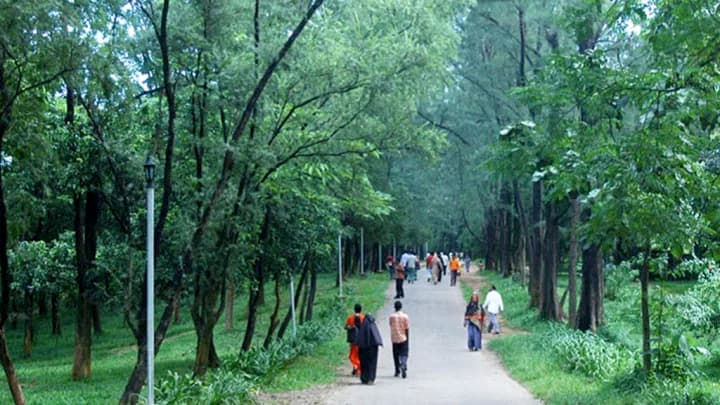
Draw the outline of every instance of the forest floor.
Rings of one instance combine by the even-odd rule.
[[[419,272],[419,281],[405,287],[404,310],[411,318],[410,335],[410,353],[407,379],[393,377],[394,370],[388,322],[388,318],[392,311],[394,289],[391,284],[386,292],[386,304],[376,315],[384,342],[379,354],[377,378],[373,386],[361,385],[358,378],[350,376],[350,363],[338,369],[338,377],[335,384],[315,387],[306,390],[272,394],[263,394],[258,398],[262,403],[275,404],[386,404],[408,403],[427,404],[463,404],[467,403],[502,404],[541,404],[525,388],[511,378],[502,365],[497,355],[486,348],[487,341],[519,332],[505,327],[500,335],[483,334],[483,351],[469,352],[466,346],[466,331],[463,327],[463,317],[466,301],[461,287],[449,287],[449,277],[443,278],[442,284],[434,285],[423,280],[424,270]],[[480,288],[487,291],[483,278],[475,272],[462,274],[461,281],[474,289]]]

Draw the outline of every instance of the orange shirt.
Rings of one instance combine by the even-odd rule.
[[[452,271],[458,271],[460,267],[460,262],[458,258],[456,257],[452,257],[454,258],[450,259],[449,268]]]
[[[354,326],[354,318],[356,314],[351,314],[351,315],[348,316],[346,320],[346,324],[345,324],[347,328]],[[364,320],[365,315],[361,313],[359,314],[356,315],[358,315],[360,319],[359,320],[361,324]]]
[[[407,336],[406,331],[409,330],[410,324],[409,317],[404,312],[398,311],[390,315],[389,319],[391,338],[392,343],[401,343],[407,341],[408,337]]]

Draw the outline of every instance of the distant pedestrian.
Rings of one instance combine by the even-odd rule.
[[[487,295],[484,302],[483,307],[489,315],[490,324],[488,332],[493,332],[493,334],[500,334],[500,325],[497,318],[498,314],[504,310],[503,302],[501,296],[494,285],[492,285],[490,290]]]
[[[405,278],[405,270],[403,266],[400,261],[396,261],[394,268],[395,268],[396,293],[395,299],[404,298],[404,290],[403,285]]]
[[[451,253],[449,265],[450,273],[450,286],[455,286],[460,269],[460,262],[459,258],[455,255]]]
[[[463,260],[465,264],[465,272],[469,272],[471,271],[471,267],[472,261],[471,257],[469,253],[465,253],[463,257]]]
[[[427,280],[429,283],[432,279],[432,269],[433,257],[434,251],[433,254],[429,253],[427,253],[425,261],[426,264]]]
[[[442,260],[443,268],[443,276],[447,274],[447,266],[450,259],[445,253],[441,252],[440,253],[440,260]]]
[[[371,315],[367,314],[362,322],[355,340],[355,344],[359,347],[360,366],[361,370],[360,377],[362,384],[374,384],[376,376],[378,355],[379,346],[383,346],[382,338],[375,322],[375,318]]]
[[[395,377],[402,375],[402,379],[407,377],[407,362],[409,354],[409,333],[410,321],[408,315],[402,312],[402,304],[399,300],[394,303],[395,312],[389,318],[390,331],[393,350],[393,358],[395,370]]]
[[[348,357],[353,367],[352,375],[360,375],[361,370],[359,353],[359,349],[358,345],[354,343],[358,333],[359,328],[363,321],[365,316],[362,312],[362,306],[357,302],[354,307],[354,314],[349,315],[346,320],[345,327],[347,334],[347,341],[350,345],[350,348]]]
[[[475,351],[482,349],[482,329],[485,313],[479,302],[479,291],[474,291],[467,306],[466,307],[464,319],[464,325],[467,329],[467,333],[468,337],[467,342],[468,350]]]
[[[436,284],[440,281],[442,273],[442,266],[440,257],[438,256],[436,252],[433,252],[431,268],[432,272],[432,278],[433,284]]]
[[[395,260],[393,256],[391,255],[386,257],[385,262],[385,267],[388,272],[390,279],[393,280],[395,279],[395,273],[394,264]]]
[[[405,268],[405,273],[408,284],[414,283],[417,279],[417,271],[419,267],[419,262],[417,257],[413,251],[410,251],[407,258]]]

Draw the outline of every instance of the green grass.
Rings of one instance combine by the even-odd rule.
[[[18,329],[7,329],[10,352],[28,404],[115,404],[119,399],[135,363],[136,351],[134,339],[129,329],[124,325],[120,308],[104,308],[102,315],[104,334],[93,337],[92,352],[92,377],[86,381],[72,381],[70,377],[73,359],[74,325],[74,311],[63,312],[62,337],[50,336],[49,319],[37,319],[35,323],[36,333],[32,356],[28,357],[22,355],[22,324],[18,323]],[[299,358],[283,371],[293,378],[276,378],[270,385],[273,389],[280,390],[309,386],[316,382],[327,382],[334,378],[334,369],[343,359],[341,333],[342,325],[338,325],[338,339],[319,347],[317,356]],[[170,327],[168,335],[157,354],[155,364],[156,381],[166,377],[171,370],[183,374],[190,371],[194,361],[196,338],[189,314],[183,310],[181,323]],[[222,317],[215,328],[214,342],[221,358],[237,353],[243,338],[246,318],[246,296],[241,292],[235,299],[235,330],[226,331]],[[388,276],[372,275],[366,278],[354,278],[345,282],[347,307],[351,309],[355,299],[366,300],[368,308],[376,309],[382,305]],[[334,274],[319,276],[315,313],[325,306],[333,305],[337,298]],[[271,285],[266,288],[266,303],[260,310],[254,345],[262,344],[274,303]],[[0,390],[0,404],[12,403],[8,389]],[[307,367],[316,363],[319,367]],[[280,314],[284,317],[284,306]],[[290,298],[283,297],[285,303]],[[320,365],[327,366],[324,371]]]
[[[267,392],[281,392],[308,388],[316,385],[332,383],[336,379],[338,367],[347,364],[348,372],[351,367],[347,359],[348,349],[344,333],[340,333],[332,340],[321,344],[311,355],[301,356],[290,363],[268,382],[264,387]],[[347,314],[352,313],[355,302],[361,303],[364,313],[375,313],[385,304],[385,293],[389,282],[386,274],[377,274],[373,273],[366,276],[354,278],[344,282],[344,297],[343,301]],[[338,325],[338,330],[343,331],[343,325]]]
[[[621,391],[617,382],[611,380],[605,382],[566,370],[563,363],[554,356],[550,347],[542,341],[541,336],[549,330],[548,323],[537,320],[536,311],[528,308],[529,299],[525,288],[512,281],[492,272],[482,272],[488,282],[496,285],[498,290],[502,294],[505,305],[504,321],[511,327],[527,331],[528,333],[504,336],[489,343],[490,348],[498,353],[503,363],[513,377],[524,385],[537,397],[549,404],[588,404],[592,403],[625,405],[630,404],[663,403],[646,399],[646,393]],[[605,309],[607,325],[601,332],[603,336],[611,337],[616,341],[629,347],[640,348],[640,328],[639,301],[632,296],[614,301],[605,300]],[[703,373],[697,381],[686,388],[691,391],[699,388],[706,393],[720,393],[720,384],[717,379],[720,374],[720,355],[713,358],[702,362],[698,366]],[[673,293],[681,293],[693,284],[682,282],[664,282],[664,288]],[[562,294],[567,283],[567,276],[558,280],[560,285],[558,294]]]

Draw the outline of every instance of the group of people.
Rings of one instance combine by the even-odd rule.
[[[435,251],[426,255],[426,267],[429,271],[427,281],[436,284],[440,283],[443,275],[446,275],[448,270],[450,271],[450,286],[455,286],[457,282],[457,278],[465,268],[465,272],[469,272],[471,268],[471,258],[469,254],[451,252],[449,256],[442,252],[438,253]]]
[[[467,329],[467,345],[469,350],[476,351],[482,349],[482,331],[487,313],[488,319],[488,333],[500,334],[500,325],[498,321],[498,314],[504,310],[503,300],[501,296],[494,285],[492,285],[481,307],[479,301],[480,292],[476,290],[472,294],[470,300],[465,309],[464,325]]]
[[[398,261],[390,255],[386,260],[386,267],[395,283],[396,290],[394,306],[395,312],[389,316],[389,321],[395,377],[406,378],[409,353],[409,338],[410,320],[407,314],[402,311],[403,305],[399,299],[404,298],[404,281],[411,283],[417,281],[417,272],[420,267],[419,258],[411,251],[406,251]],[[350,345],[349,359],[352,365],[352,375],[358,375],[362,384],[374,384],[376,377],[379,347],[383,345],[383,340],[373,315],[363,313],[361,304],[355,304],[353,313],[346,319],[345,326],[347,333],[347,340]],[[504,309],[502,297],[493,284],[481,306],[479,290],[474,291],[465,309],[464,318],[464,326],[467,330],[467,346],[470,351],[482,350],[482,331],[486,324],[488,333],[500,334],[498,316]],[[448,257],[442,253],[432,252],[427,255],[425,264],[430,274],[428,281],[432,280],[435,285],[440,282],[442,275],[450,271],[450,285],[455,286],[462,269],[469,273],[471,263],[469,255],[451,253]]]
[[[420,267],[420,262],[414,251],[408,250],[402,254],[399,260],[390,255],[386,259],[386,267],[390,275],[391,279],[395,280],[396,288],[396,294],[394,298],[397,299],[404,298],[404,283],[406,279],[409,284],[414,283],[417,279],[417,272]]]
[[[366,315],[362,313],[362,308],[361,304],[355,304],[354,311],[346,320],[345,327],[347,334],[347,340],[350,344],[350,351],[349,358],[353,366],[352,375],[359,375],[362,384],[374,384],[376,376],[378,355],[378,348],[383,345],[382,337],[372,315]],[[402,311],[402,302],[395,300],[394,307],[395,311],[389,318],[389,322],[392,346],[393,359],[395,368],[395,377],[407,378],[407,363],[409,355],[409,335],[410,321],[408,315]]]

